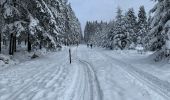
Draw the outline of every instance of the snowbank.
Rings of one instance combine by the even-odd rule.
[[[6,66],[17,64],[18,61],[13,59],[12,57],[6,55],[0,54],[0,67],[8,67]]]
[[[9,57],[2,54],[0,54],[0,63],[5,64],[8,64],[10,59]],[[0,64],[0,65],[1,65],[2,64]]]
[[[30,53],[24,50],[20,49],[20,51],[15,53],[13,56],[6,54],[8,53],[2,54],[0,54],[0,70],[7,67],[13,66],[20,63],[24,63],[22,62],[33,60],[35,58],[41,58],[46,55],[52,52],[47,52],[47,50],[43,48],[44,49],[38,50],[34,50],[36,51],[30,52]]]
[[[144,47],[141,45],[137,45],[136,48],[136,50],[144,50]]]

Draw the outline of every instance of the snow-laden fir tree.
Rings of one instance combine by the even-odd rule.
[[[75,14],[72,9],[71,6],[71,5],[70,3],[67,7],[67,16],[66,14],[67,18],[67,22],[68,20],[67,27],[68,27],[67,30],[67,35],[68,39],[67,40],[69,44],[78,44],[80,41],[82,32],[80,23],[78,19],[79,18],[76,18]]]
[[[108,31],[107,26],[108,28],[108,24],[105,22],[102,21],[100,22],[95,23],[96,28],[95,31],[94,36],[93,34],[94,39],[93,44],[97,45],[98,46],[104,47],[104,45],[106,37]]]
[[[66,36],[68,28],[67,25],[71,20],[70,26],[77,26],[73,29],[76,35],[73,35],[77,38],[77,34],[81,33],[80,30],[80,24],[75,15],[73,11],[70,10],[71,8],[69,4],[68,5],[67,0],[1,0],[0,2],[1,14],[0,19],[3,19],[3,22],[1,22],[1,26],[3,25],[0,30],[3,32],[1,32],[2,36],[4,42],[5,40],[6,45],[12,44],[8,47],[12,50],[9,50],[11,55],[11,52],[16,51],[16,43],[17,41],[19,45],[22,41],[27,41],[28,47],[28,51],[30,51],[32,47],[37,49],[38,48],[42,48],[42,47],[50,49],[54,49],[60,47],[60,44],[65,41],[63,40],[70,37]],[[75,16],[71,18],[73,19],[68,20],[67,18],[71,16]],[[9,42],[10,40],[10,43],[6,43]]]
[[[125,25],[127,33],[127,37],[129,41],[130,48],[133,49],[134,49],[137,42],[137,17],[135,15],[134,9],[132,8],[131,7],[125,15]]]
[[[3,24],[0,24],[0,54],[2,50],[2,30]],[[0,22],[0,23],[4,23],[3,20],[3,19],[4,18],[0,17]],[[2,12],[2,6],[0,6],[0,11],[1,12]],[[1,17],[3,15],[1,14],[3,13],[1,13],[0,14]]]
[[[112,34],[108,36],[112,36],[110,37],[109,37],[112,44],[111,45],[112,48],[117,49],[124,49],[126,48],[129,41],[127,35],[128,35],[126,31],[125,22],[125,18],[122,13],[122,10],[119,8],[118,7],[117,14],[115,22],[115,25],[109,34]]]
[[[89,20],[86,24],[85,28],[84,33],[85,42],[88,43],[98,46],[103,47],[105,47],[107,39],[107,35],[109,28],[108,30],[108,26],[107,22],[102,22],[104,21],[98,22],[99,21],[89,22]]]
[[[169,43],[170,39],[170,1],[168,0],[156,0],[157,3],[151,11],[151,14],[152,18],[150,20],[151,24],[150,27],[151,29],[148,36],[147,35],[149,42],[147,45],[148,49],[155,51],[156,50],[160,51],[158,56],[157,55],[158,60],[163,58],[169,55],[170,53],[169,51],[170,47],[170,41]]]
[[[106,38],[107,40],[107,35],[109,31],[109,26],[107,22],[102,22],[101,20],[100,25],[100,30],[98,35],[97,33],[97,38],[98,42],[97,40],[97,45],[101,47],[105,47],[108,45],[106,44],[107,42]]]
[[[95,36],[94,35],[96,28],[96,24],[95,23],[97,22],[92,22],[88,21],[86,24],[84,32],[84,38],[86,43],[90,43],[93,39],[91,39]]]
[[[138,27],[137,40],[137,44],[141,44],[143,47],[145,43],[145,38],[148,32],[148,25],[146,12],[144,6],[142,6],[139,8],[138,19]]]
[[[108,26],[110,26],[109,29],[109,31],[107,35],[107,39],[108,43],[107,41],[107,46],[105,47],[112,49],[113,49],[114,45],[114,41],[115,31],[114,33],[115,29],[115,23],[116,25],[115,21],[110,21],[112,22],[109,22]]]
[[[92,22],[87,22],[85,27],[84,34],[84,38],[86,43],[92,43],[98,46],[104,47],[112,49],[135,49],[138,44],[139,44],[142,46],[143,46],[146,35],[148,30],[148,26],[146,13],[144,7],[142,6],[141,5],[138,16],[139,17],[137,21],[137,18],[133,9],[134,8],[130,8],[125,14],[125,15],[123,14],[121,9],[119,7],[118,9],[116,18],[108,23],[102,22],[100,23],[96,21]]]
[[[88,43],[92,34],[91,33],[92,29],[91,31],[92,23],[93,22],[87,21],[84,29],[84,40],[87,44]]]

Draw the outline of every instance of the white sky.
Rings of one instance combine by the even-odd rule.
[[[136,10],[135,11],[137,15],[138,10],[141,5],[144,5],[147,12],[154,6],[154,2],[150,0],[69,0],[69,2],[71,2],[72,7],[76,14],[76,15],[79,19],[82,25],[82,28],[83,30],[86,23],[86,21],[91,21],[98,20],[108,21],[113,20],[116,14],[117,8],[119,6],[125,11],[129,10],[127,9],[132,7]]]

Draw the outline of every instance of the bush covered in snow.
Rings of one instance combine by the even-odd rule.
[[[0,62],[5,64],[9,64],[10,58],[7,56],[0,54]]]

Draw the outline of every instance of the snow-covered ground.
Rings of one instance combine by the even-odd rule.
[[[72,64],[69,64],[68,49],[67,47],[63,48],[62,51],[50,53],[46,56],[20,63],[14,66],[8,67],[4,69],[0,70],[0,100],[170,100],[170,78],[169,80],[170,75],[169,73],[170,71],[169,64],[156,64],[152,62],[149,58],[149,53],[143,54],[139,54],[135,51],[111,51],[99,48],[90,49],[83,45],[77,47],[71,47],[72,53]]]

